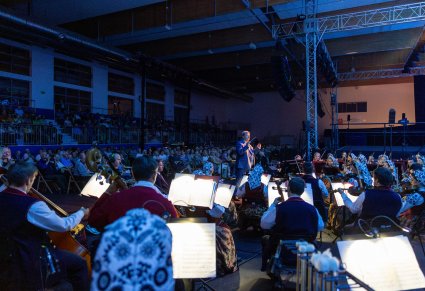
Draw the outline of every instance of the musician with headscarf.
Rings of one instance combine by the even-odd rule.
[[[406,188],[406,192],[414,193],[405,195],[406,199],[411,199],[416,195],[420,195],[425,200],[425,171],[421,164],[415,163],[411,165],[409,176],[408,176],[410,184],[410,191]],[[421,205],[416,205],[402,213],[400,218],[400,222],[403,226],[412,227],[414,226],[418,219],[421,219],[421,215],[425,210],[425,203],[419,204]]]
[[[239,224],[242,230],[250,226],[256,227],[258,229],[260,224],[259,223],[261,217],[263,213],[267,210],[267,206],[265,196],[265,190],[266,186],[261,183],[261,178],[264,172],[264,171],[261,165],[257,164],[250,173],[248,177],[248,181],[237,189],[236,197],[242,198],[242,204],[239,210]]]
[[[171,259],[172,241],[172,235],[170,231],[163,220],[157,216],[144,209],[138,208],[127,211],[125,215],[105,227],[105,231],[102,237],[100,244],[93,262],[93,267],[91,290],[95,291],[100,290],[152,290],[165,291],[174,290],[173,268]]]

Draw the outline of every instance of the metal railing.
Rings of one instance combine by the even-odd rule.
[[[61,143],[62,138],[58,131],[56,127],[49,125],[16,124],[8,123],[0,123],[0,145],[47,145],[52,144],[56,145]]]
[[[141,133],[139,128],[127,128],[105,127],[73,127],[71,128],[64,128],[63,132],[71,135],[74,140],[78,142],[78,144],[92,144],[94,140],[101,144],[140,144],[140,137]]]

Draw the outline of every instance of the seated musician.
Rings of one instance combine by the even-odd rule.
[[[312,163],[304,163],[304,176],[302,177],[305,182],[311,184],[314,205],[319,212],[323,221],[327,222],[327,211],[325,205],[324,198],[328,198],[328,191],[325,185],[322,180],[314,178],[312,174],[313,174],[313,167]]]
[[[158,162],[158,170],[157,177],[155,182],[155,186],[158,187],[163,194],[168,195],[170,186],[166,179],[163,175],[164,169],[164,164],[163,160],[159,159]]]
[[[322,161],[321,156],[321,155],[319,152],[315,152],[313,158],[313,162],[315,162]]]
[[[257,164],[251,172],[248,178],[248,182],[243,185],[237,190],[236,194],[237,198],[242,198],[242,205],[239,212],[239,224],[241,229],[245,229],[250,226],[258,229],[260,225],[259,222],[262,215],[267,209],[264,191],[264,186],[261,182],[261,177],[264,171],[261,165]]]
[[[94,227],[99,230],[103,230],[105,226],[113,222],[124,215],[128,210],[136,208],[144,208],[160,217],[169,216],[176,218],[177,214],[176,210],[169,200],[161,192],[154,184],[157,176],[158,166],[157,161],[150,157],[137,157],[133,163],[132,170],[133,175],[136,182],[133,187],[110,195],[106,193],[100,197],[93,207],[89,221],[90,226]]]
[[[410,167],[410,172],[409,176],[410,184],[410,189],[406,186],[406,193],[416,193],[425,199],[425,172],[422,167],[422,165],[417,163],[413,163]],[[416,203],[413,207],[403,212],[400,216],[400,223],[404,226],[411,228],[413,228],[417,221],[425,210],[425,203],[419,204]],[[406,198],[411,200],[412,194],[405,194]]]
[[[273,254],[278,244],[280,239],[303,239],[312,242],[316,239],[317,233],[324,228],[324,223],[317,209],[313,206],[303,200],[300,196],[304,191],[305,187],[305,183],[303,179],[296,177],[290,180],[288,184],[288,200],[280,203],[280,198],[277,198],[270,207],[263,215],[261,219],[261,227],[265,230],[271,230],[271,235],[264,236],[262,240],[262,270],[266,270],[267,262]],[[295,259],[292,255],[285,253],[282,259],[283,263],[291,266],[295,266]]]
[[[371,219],[377,216],[386,216],[395,221],[398,221],[398,217],[401,213],[414,206],[422,204],[424,200],[420,195],[415,195],[409,196],[404,199],[397,193],[392,191],[391,188],[393,181],[393,176],[390,170],[384,167],[379,167],[374,172],[374,189],[367,189],[359,195],[355,202],[351,201],[344,192],[343,190],[339,189],[345,205],[353,214],[358,214],[359,218],[367,220]]]
[[[37,175],[37,169],[33,164],[18,162],[8,170],[8,177],[9,187],[0,194],[0,218],[3,223],[0,229],[1,254],[0,273],[0,285],[6,290],[42,290],[58,283],[57,281],[45,282],[40,272],[46,272],[46,267],[40,258],[44,245],[48,248],[53,256],[59,260],[60,276],[73,285],[74,290],[88,290],[89,286],[88,272],[85,260],[74,254],[51,247],[45,231],[64,232],[69,231],[78,225],[83,218],[88,218],[89,210],[83,208],[65,218],[60,217],[48,207],[46,203],[36,198],[30,197],[28,194]]]

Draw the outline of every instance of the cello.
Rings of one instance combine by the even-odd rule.
[[[91,257],[89,251],[80,243],[76,240],[74,236],[84,229],[84,225],[80,224],[70,231],[66,232],[53,232],[51,231],[47,233],[51,241],[52,245],[59,249],[68,251],[81,257],[86,260],[87,266],[88,266],[89,274],[91,273]],[[33,188],[32,187],[28,194],[28,195],[34,198],[36,198],[46,203],[50,207],[60,216],[65,217],[70,215],[67,212],[42,194]],[[0,179],[3,183],[7,185],[9,184],[6,177],[4,175],[0,175]]]

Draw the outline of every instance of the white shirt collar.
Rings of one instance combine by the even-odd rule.
[[[134,185],[134,187],[137,186],[147,187],[152,189],[156,191],[159,194],[168,199],[168,197],[159,190],[152,182],[143,180],[139,180],[141,181],[137,181]]]

